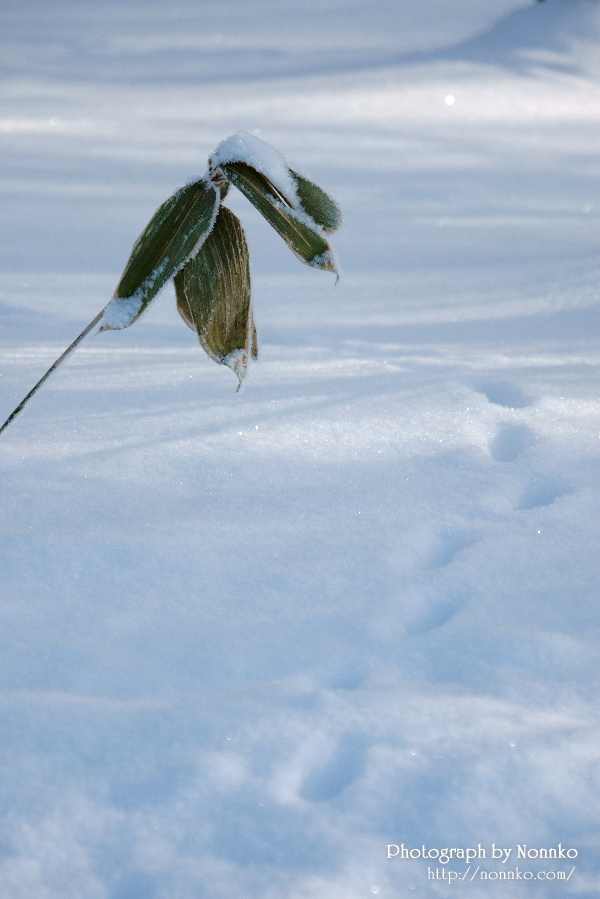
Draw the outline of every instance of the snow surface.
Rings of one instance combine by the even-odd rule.
[[[238,899],[589,897],[599,894],[600,752],[598,702],[600,435],[600,87],[598,67],[600,4],[591,0],[386,2],[172,4],[7,2],[3,8],[1,310],[0,398],[4,419],[51,363],[111,297],[133,242],[160,203],[202,167],[213,146],[238,129],[258,132],[340,201],[345,225],[332,239],[345,273],[339,283],[298,263],[258,213],[233,189],[225,200],[242,218],[249,238],[261,356],[238,395],[233,375],[208,359],[178,317],[170,288],[133,328],[88,339],[2,436],[0,691],[1,899]],[[575,870],[569,881],[430,881],[427,860],[386,859],[388,843],[413,847],[486,847],[486,871],[500,871],[490,846],[573,847],[579,856],[572,862],[517,862],[522,871]]]

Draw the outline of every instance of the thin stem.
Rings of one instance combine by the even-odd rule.
[[[17,415],[21,412],[28,402],[43,384],[46,380],[67,357],[76,349],[79,344],[94,328],[101,320],[104,314],[104,309],[103,309],[53,364],[43,376],[15,409],[0,429],[0,435],[4,431]]]

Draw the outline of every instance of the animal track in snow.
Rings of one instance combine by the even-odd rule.
[[[453,532],[447,532],[440,535],[437,544],[434,545],[424,559],[421,566],[423,570],[434,570],[449,565],[462,550],[466,549],[475,543],[476,539],[472,532],[458,530]]]
[[[479,535],[472,527],[450,526],[440,530],[429,527],[416,528],[412,533],[406,533],[396,553],[390,560],[396,571],[402,574],[402,589],[396,613],[404,637],[418,636],[446,624],[463,608],[468,598],[468,590],[456,583],[454,570],[448,568],[454,563],[458,564],[457,557],[479,540]]]
[[[422,635],[446,624],[454,618],[466,604],[468,598],[458,593],[443,593],[430,601],[418,614],[413,614],[412,619],[405,623],[405,635],[413,637]]]
[[[479,392],[485,395],[490,403],[513,409],[518,409],[527,407],[533,404],[532,399],[520,386],[507,381],[489,381],[480,383],[474,388]]]
[[[490,446],[490,451],[492,458],[496,461],[506,463],[515,461],[534,443],[536,438],[534,433],[529,426],[522,424],[503,424],[498,427],[496,435]]]
[[[447,527],[440,530],[429,525],[414,527],[403,534],[389,560],[392,568],[397,572],[401,572],[403,577],[416,571],[426,572],[442,568],[450,564],[460,552],[472,545],[479,537],[470,527]]]
[[[528,510],[552,504],[555,500],[572,492],[570,488],[563,482],[555,478],[544,476],[538,476],[533,478],[525,490],[517,507],[518,510]]]
[[[338,661],[330,664],[322,673],[321,682],[326,688],[334,690],[355,690],[361,687],[369,673],[370,667],[368,663],[363,659],[353,659],[342,663]]]
[[[367,747],[365,735],[359,734],[347,734],[341,738],[332,756],[322,765],[318,766],[306,776],[298,794],[305,800],[316,802],[322,802],[334,799],[363,774],[366,764]]]

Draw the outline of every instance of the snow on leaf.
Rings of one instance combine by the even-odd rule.
[[[222,169],[228,179],[247,197],[285,241],[298,258],[310,266],[337,272],[332,251],[324,237],[320,234],[316,224],[311,227],[311,219],[303,213],[301,219],[297,212],[271,181],[263,174],[245,163],[233,162],[222,165]]]
[[[342,215],[339,206],[325,191],[313,182],[291,170],[289,171],[296,184],[296,192],[301,209],[309,216],[326,232],[332,232],[338,229],[342,223]]]
[[[202,180],[185,186],[162,204],[136,242],[113,298],[106,308],[102,330],[128,327],[140,316],[167,281],[177,273],[210,233],[220,205],[220,193],[217,187]]]
[[[244,163],[262,174],[276,188],[278,193],[282,195],[288,205],[296,207],[299,203],[296,194],[296,183],[282,153],[263,140],[245,131],[241,130],[221,142],[209,159],[209,164],[212,172],[230,163]]]

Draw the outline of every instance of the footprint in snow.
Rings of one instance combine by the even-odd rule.
[[[530,447],[535,443],[536,438],[534,433],[529,426],[522,424],[503,424],[498,427],[496,435],[490,446],[491,457],[496,461],[506,463],[515,461]]]
[[[475,386],[476,391],[485,395],[490,403],[512,409],[516,409],[525,408],[533,404],[533,400],[519,385],[506,381],[489,381],[482,382]]]
[[[405,532],[398,542],[394,550],[389,557],[389,562],[393,570],[405,577],[407,573],[418,571],[432,571],[450,565],[459,553],[471,546],[477,541],[478,536],[471,528],[459,527],[455,528],[449,527],[441,530],[425,525]]]
[[[423,560],[421,567],[424,570],[434,570],[445,567],[453,562],[457,555],[462,551],[473,545],[477,539],[472,532],[459,530],[455,531],[451,531],[440,534],[437,541],[431,548]]]
[[[365,659],[352,659],[344,662],[333,662],[324,669],[321,673],[321,683],[325,688],[333,690],[346,690],[350,691],[358,689],[362,686],[370,671],[370,665]]]
[[[479,536],[471,527],[458,527],[435,531],[426,526],[406,535],[389,561],[397,573],[402,573],[404,584],[396,612],[397,620],[394,628],[393,616],[379,622],[384,635],[387,629],[393,632],[399,627],[402,636],[409,637],[418,636],[445,625],[457,615],[468,601],[467,591],[458,584],[448,583],[448,576],[452,579],[454,574],[446,575],[446,571],[462,553],[478,542]],[[416,580],[412,587],[407,585],[407,578]]]
[[[463,608],[469,599],[459,592],[455,593],[451,591],[447,593],[442,592],[434,599],[430,600],[417,615],[413,611],[412,620],[405,621],[405,635],[409,637],[417,637],[448,624]]]
[[[324,802],[334,799],[346,789],[363,774],[366,766],[367,744],[364,735],[360,734],[347,734],[342,737],[332,755],[321,764],[315,767],[305,778],[299,792],[300,797],[308,801],[317,802]]]
[[[564,482],[556,478],[545,476],[538,476],[533,478],[522,494],[521,500],[517,506],[517,510],[528,510],[549,505],[561,497],[572,493],[572,489]]]

